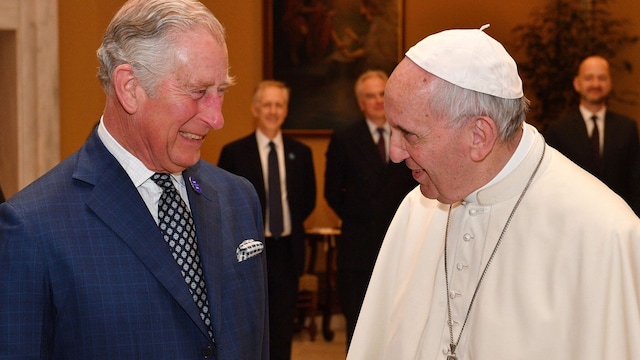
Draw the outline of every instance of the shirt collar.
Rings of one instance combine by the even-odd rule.
[[[282,148],[283,141],[282,138],[282,133],[280,130],[277,134],[272,140],[268,137],[258,129],[256,129],[256,137],[258,146],[263,149],[268,147],[270,142],[273,142],[276,146],[278,148]]]
[[[378,125],[377,125],[372,121],[368,119],[366,119],[366,122],[367,124],[371,134],[376,134],[379,127]],[[385,129],[385,133],[390,134],[390,125],[386,121],[381,127]]]
[[[585,122],[591,122],[591,117],[595,114],[598,118],[598,120],[604,120],[606,112],[606,106],[602,107],[600,110],[595,113],[592,112],[584,107],[584,106],[580,105],[579,108],[581,114]]]
[[[536,139],[537,132],[533,126],[527,124],[523,124],[523,135],[515,151],[507,163],[499,173],[489,182],[477,190],[468,195],[464,200],[464,201],[472,203],[478,203],[478,193],[493,186],[495,184],[507,177],[516,170],[525,159],[530,152]]]
[[[104,125],[102,116],[101,118],[97,130],[100,139],[108,150],[117,160],[130,178],[136,188],[143,184],[146,181],[154,174],[154,171],[150,170],[136,157],[119,144],[115,138],[111,135]],[[181,174],[182,173],[170,174],[181,185],[185,184]]]

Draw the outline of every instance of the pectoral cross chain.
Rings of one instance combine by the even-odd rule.
[[[450,344],[450,351],[448,355],[447,356],[447,360],[458,360],[456,353],[455,355],[456,345],[452,344]]]

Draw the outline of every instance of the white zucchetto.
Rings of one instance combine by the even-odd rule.
[[[483,31],[490,26],[488,24],[478,29],[460,29],[446,30],[429,36],[417,43],[406,52],[406,56],[416,64],[428,72],[440,78],[463,88],[507,99],[517,99],[523,97],[522,81],[518,74],[517,66],[514,60],[500,43],[488,35]]]

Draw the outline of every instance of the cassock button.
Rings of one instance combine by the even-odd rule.
[[[207,346],[201,350],[202,357],[205,359],[209,359],[213,358],[214,353],[213,348],[212,346]]]

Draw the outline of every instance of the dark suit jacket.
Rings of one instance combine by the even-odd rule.
[[[236,248],[246,239],[263,240],[262,222],[257,196],[248,181],[201,161],[184,171],[190,204],[197,230],[198,243],[208,291],[215,343],[211,344],[202,320],[162,234],[127,174],[94,132],[80,150],[0,206],[0,358],[115,359],[200,359],[205,348],[213,348],[213,359],[266,359],[268,355],[268,333],[265,253],[238,262]],[[201,186],[201,194],[189,186],[189,178],[195,179]]]
[[[636,213],[640,213],[640,202],[639,198],[640,188],[638,162],[639,143],[637,125],[635,120],[607,110],[605,117],[604,144],[602,155],[602,172],[598,172],[591,154],[591,145],[584,121],[579,110],[575,109],[565,117],[551,124],[545,133],[547,143],[558,150],[574,162],[598,178],[629,203]]]
[[[284,152],[285,150],[286,184],[291,220],[292,231],[290,241],[291,251],[294,257],[294,265],[298,276],[303,274],[305,260],[305,237],[304,222],[314,209],[316,198],[316,190],[315,175],[311,151],[309,147],[287,136],[283,136]],[[261,203],[264,217],[266,206],[266,197],[263,174],[255,132],[247,136],[224,146],[219,159],[218,166],[235,174],[245,177],[254,185]]]
[[[333,133],[326,155],[325,197],[331,207],[342,220],[342,233],[337,244],[337,262],[338,270],[372,271],[378,252],[387,229],[397,208],[407,193],[417,185],[405,163],[391,163],[385,164],[380,160],[377,149],[365,120],[363,119],[343,130]]]

